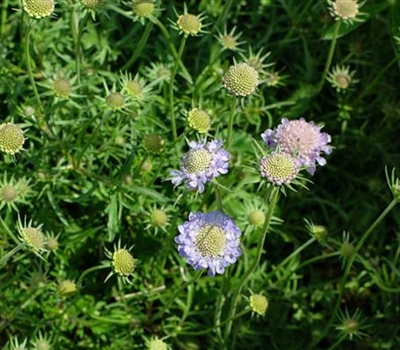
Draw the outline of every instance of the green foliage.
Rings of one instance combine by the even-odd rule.
[[[398,333],[400,257],[400,223],[397,206],[399,181],[394,170],[400,163],[398,133],[400,114],[398,96],[400,37],[399,0],[366,1],[356,21],[334,20],[325,1],[220,1],[214,0],[154,1],[151,15],[135,14],[134,0],[106,1],[94,11],[96,1],[57,1],[52,15],[34,20],[22,9],[25,1],[3,0],[0,10],[0,125],[11,123],[19,126],[25,138],[22,149],[0,153],[0,349],[39,349],[39,343],[49,342],[51,349],[144,349],[153,339],[161,339],[172,349],[394,349],[400,342]],[[298,177],[290,187],[275,186],[260,177],[258,160],[267,150],[259,135],[267,129],[275,128],[283,118],[313,121],[332,137],[333,152],[313,176]],[[193,270],[179,254],[174,239],[191,212],[209,212],[219,210],[228,214],[240,227],[242,256],[221,275],[213,277]],[[203,140],[205,135],[208,141],[221,138],[230,154],[229,172],[206,184],[203,194],[172,184],[170,170],[179,169],[189,141]],[[229,95],[222,79],[231,66],[241,63],[258,74],[259,83],[253,93],[254,73],[245,98]],[[24,223],[31,223],[45,235],[45,249],[34,249],[20,236]],[[189,110],[203,110],[211,120],[200,135],[187,121]],[[176,20],[184,13],[195,15],[201,25],[194,35],[186,35]],[[263,294],[269,303],[265,314],[252,310],[250,296]],[[130,266],[116,269],[114,251],[122,248]],[[224,46],[223,35],[233,35],[228,45]]]

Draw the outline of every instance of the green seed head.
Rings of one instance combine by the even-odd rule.
[[[167,344],[160,339],[153,339],[147,343],[147,349],[150,350],[167,350]]]
[[[141,171],[145,173],[146,173],[150,172],[152,168],[152,164],[150,160],[146,159],[143,163],[141,167]]]
[[[344,241],[341,246],[340,249],[340,254],[345,258],[350,258],[350,257],[353,253],[355,248],[354,245],[346,241]]]
[[[265,220],[265,215],[262,211],[258,210],[252,210],[248,215],[248,222],[252,225],[260,225],[264,224]]]
[[[164,150],[165,145],[165,141],[162,137],[161,135],[152,133],[147,135],[146,135],[143,140],[143,146],[145,150],[149,153],[157,155],[162,153]]]
[[[198,150],[194,150],[189,152],[185,157],[183,162],[186,169],[188,173],[194,174],[202,172],[209,168],[210,165],[212,160],[212,156],[210,152],[204,149],[200,149]]]
[[[1,190],[1,194],[0,199],[5,201],[6,202],[13,202],[18,196],[18,192],[16,188],[14,186],[7,184]]]
[[[52,87],[55,94],[59,97],[64,98],[68,98],[71,92],[71,86],[69,82],[67,80],[63,79],[56,79],[54,82]]]
[[[34,116],[35,110],[32,106],[26,106],[24,110],[24,115],[27,117],[31,117],[33,114]]]
[[[136,0],[133,4],[133,8],[132,6],[133,12],[134,14],[141,18],[146,18],[150,15],[151,15],[154,9],[154,5],[151,1],[147,0]]]
[[[185,34],[188,35],[196,35],[201,31],[202,25],[201,19],[195,15],[186,13],[180,16],[179,17],[177,21],[178,28]]]
[[[18,126],[12,123],[7,123],[3,124],[0,124],[0,150],[5,153],[13,155],[21,150],[23,146],[25,140],[24,135],[22,129]]]
[[[210,128],[210,118],[208,114],[203,110],[196,108],[194,108],[188,112],[187,120],[190,127],[199,133],[206,133]]]
[[[58,239],[55,237],[50,237],[47,241],[47,242],[46,246],[48,250],[53,251],[57,250],[58,246],[59,246]]]
[[[222,80],[223,85],[228,91],[230,93],[236,96],[244,97],[252,94],[255,90],[259,82],[258,79],[258,71],[246,63],[239,63],[231,66],[224,76]]]
[[[130,80],[126,82],[126,91],[128,95],[137,97],[141,98],[140,97],[142,94],[142,86],[138,82],[131,80]]]
[[[24,10],[30,17],[38,19],[49,16],[54,12],[54,0],[23,0],[22,5]]]
[[[100,9],[104,6],[105,2],[105,0],[81,0],[82,5],[86,8],[93,11],[96,11]]]
[[[76,285],[73,281],[69,280],[63,280],[65,281],[61,281],[58,286],[58,290],[59,294],[65,297],[74,294],[76,291]]]
[[[126,277],[130,276],[133,272],[135,267],[135,261],[133,257],[128,250],[121,248],[123,249],[118,249],[113,253],[112,258],[112,265],[115,273],[122,277]]]
[[[222,253],[226,245],[226,238],[225,233],[223,229],[216,225],[206,225],[201,228],[197,235],[195,239],[196,245],[199,251],[203,257],[215,257]]]
[[[122,94],[118,93],[119,92],[115,92],[110,94],[106,97],[106,103],[111,109],[115,110],[119,110],[123,108],[125,104],[125,100]]]
[[[28,226],[29,227],[22,227],[20,231],[22,239],[31,249],[38,252],[44,249],[44,237],[40,226],[35,228],[36,227],[32,227]]]
[[[268,301],[266,297],[260,294],[254,294],[250,296],[250,307],[252,311],[262,316],[264,315],[268,307]]]
[[[161,227],[166,225],[168,219],[166,214],[165,211],[158,209],[156,209],[152,211],[151,216],[151,222],[153,226],[157,227]]]
[[[355,333],[359,330],[360,326],[356,319],[352,318],[347,318],[343,323],[343,329],[345,333],[349,334],[353,334]]]

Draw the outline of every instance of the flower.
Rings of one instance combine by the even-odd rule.
[[[178,15],[178,20],[173,25],[175,29],[187,36],[189,35],[196,36],[200,33],[204,32],[202,29],[204,26],[202,22],[205,18],[202,14],[198,15],[194,15],[187,12],[186,4],[184,4],[184,12],[182,15]]]
[[[261,176],[267,179],[276,185],[288,184],[296,177],[299,171],[298,167],[295,162],[294,158],[290,154],[273,152],[270,154],[262,157],[260,161],[260,170]]]
[[[161,135],[159,134],[154,133],[150,133],[150,134],[145,135],[142,142],[143,146],[143,147],[148,153],[152,154],[157,155],[161,154],[164,150],[165,146],[165,141]]]
[[[167,350],[168,348],[168,346],[163,340],[156,338],[153,339],[147,342],[147,349],[150,350]]]
[[[6,123],[4,124],[0,124],[0,151],[12,155],[19,152],[23,147],[25,141],[24,134],[23,130],[17,125],[13,123]]]
[[[113,110],[121,110],[125,105],[125,100],[122,94],[118,92],[111,92],[106,98],[105,100],[107,105]]]
[[[223,86],[228,90],[228,92],[236,96],[246,97],[254,92],[256,88],[259,83],[258,78],[258,71],[246,63],[239,63],[230,67],[223,77],[222,82]]]
[[[45,250],[45,241],[42,229],[43,224],[41,224],[36,227],[32,226],[32,220],[30,220],[28,224],[24,221],[23,225],[20,218],[18,221],[18,230],[20,234],[19,239],[27,245],[35,254],[39,255],[39,253]]]
[[[362,317],[362,312],[358,309],[351,315],[346,307],[345,312],[339,309],[338,316],[341,323],[335,328],[342,332],[349,337],[350,341],[355,336],[360,339],[368,335],[360,330],[368,327],[366,324],[366,319]]]
[[[52,337],[50,336],[43,336],[43,335],[40,330],[35,337],[35,338],[30,341],[32,345],[34,350],[50,350],[52,347]]]
[[[49,16],[54,12],[54,0],[23,0],[22,3],[23,8],[26,13],[31,17],[38,19]]]
[[[265,313],[268,307],[268,301],[266,297],[260,294],[252,294],[249,299],[249,302],[251,310],[256,313],[262,316],[264,316]]]
[[[152,15],[155,9],[155,5],[152,1],[148,0],[134,0],[132,7],[133,14],[135,15],[135,19],[139,20],[143,25],[144,23],[144,19],[145,19]]]
[[[213,276],[217,273],[222,274],[229,265],[235,263],[237,259],[241,254],[239,238],[241,236],[241,232],[232,219],[218,210],[210,213],[190,213],[188,221],[178,227],[180,234],[174,239],[178,246],[179,254],[186,259],[189,264],[196,270],[208,268],[208,275]]]
[[[58,283],[58,291],[60,295],[65,297],[74,294],[76,291],[77,290],[75,282],[74,282],[70,280],[64,280]]]
[[[190,151],[183,156],[181,170],[173,170],[170,174],[172,175],[171,182],[176,186],[185,180],[187,188],[194,190],[197,189],[201,194],[204,190],[204,184],[213,180],[213,179],[221,174],[227,174],[229,165],[228,162],[229,158],[229,154],[226,150],[222,149],[223,142],[220,140],[213,140],[215,141],[208,142],[202,141],[198,143],[194,141],[189,143]]]
[[[242,33],[237,33],[239,34],[235,35],[236,27],[234,26],[228,34],[227,30],[225,25],[223,33],[219,33],[217,37],[217,38],[219,42],[222,47],[222,50],[240,51],[241,49],[237,46],[239,46],[245,42],[239,41],[239,39]]]
[[[348,23],[352,23],[353,21],[357,21],[357,17],[360,13],[359,10],[360,6],[356,0],[328,0],[329,10],[330,14],[336,19],[334,20],[340,20]]]
[[[60,79],[56,79],[53,83],[52,88],[56,96],[67,99],[70,96],[71,92],[71,85],[69,81],[65,79],[59,78]]]
[[[350,72],[350,67],[348,66],[342,66],[336,65],[328,75],[327,78],[328,82],[330,82],[333,88],[334,88],[339,92],[347,90],[351,85],[352,84],[356,83],[357,81],[353,79],[353,77],[355,73],[355,71]]]
[[[129,278],[133,273],[136,266],[136,261],[130,252],[130,249],[122,248],[121,246],[121,242],[118,242],[118,246],[114,246],[114,251],[111,253],[109,250],[105,249],[105,255],[111,260],[111,264],[112,270],[105,279],[105,283],[113,274],[117,274],[120,278],[121,277],[124,283],[131,283]]]
[[[187,116],[187,120],[190,128],[191,128],[199,133],[207,133],[210,128],[211,125],[210,118],[209,114],[205,111],[201,109],[197,108],[193,108],[188,112]]]
[[[95,11],[101,9],[104,5],[105,4],[105,0],[81,0],[82,5],[89,10]]]
[[[276,129],[267,129],[261,136],[266,145],[275,150],[279,150],[280,153],[285,153],[291,155],[294,159],[298,167],[305,166],[310,174],[314,174],[317,164],[322,166],[326,164],[326,160],[322,157],[321,153],[329,154],[333,148],[327,144],[331,141],[330,135],[321,131],[322,126],[318,126],[311,122],[307,122],[302,118],[298,120],[289,120],[284,118]]]

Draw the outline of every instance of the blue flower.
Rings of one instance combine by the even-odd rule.
[[[197,189],[201,194],[204,190],[204,184],[211,181],[216,177],[222,174],[227,174],[229,166],[228,162],[229,158],[229,154],[226,150],[222,149],[223,142],[220,140],[215,140],[210,142],[202,141],[198,143],[193,141],[189,143],[190,151],[183,156],[181,170],[175,170],[171,171],[172,178],[170,179],[175,186],[185,181],[187,187],[193,190]]]
[[[216,274],[222,274],[229,265],[235,263],[237,259],[241,254],[239,238],[241,236],[241,232],[232,219],[218,210],[210,213],[190,213],[188,221],[178,227],[180,234],[174,239],[178,246],[179,254],[186,259],[189,264],[196,270],[199,270],[208,268],[208,275],[213,276]]]

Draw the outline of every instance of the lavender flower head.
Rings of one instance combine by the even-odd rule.
[[[239,238],[241,236],[241,232],[232,219],[218,210],[210,213],[190,213],[188,221],[178,227],[180,234],[174,239],[178,246],[179,254],[186,259],[189,264],[196,270],[208,268],[208,275],[213,276],[216,274],[222,274],[229,265],[235,263],[237,259],[241,254]]]
[[[204,184],[213,180],[213,179],[221,174],[227,174],[229,166],[228,162],[229,158],[229,154],[226,150],[222,149],[223,142],[220,140],[215,140],[210,142],[202,141],[198,143],[193,141],[189,143],[190,151],[183,156],[181,170],[175,170],[171,171],[171,182],[175,185],[185,182],[187,187],[192,190],[197,189],[201,194],[204,190]]]
[[[284,118],[278,126],[273,130],[268,128],[261,136],[266,145],[280,152],[291,155],[294,159],[298,167],[304,166],[310,174],[314,174],[317,165],[325,166],[326,162],[321,153],[329,154],[333,148],[327,144],[331,142],[330,135],[321,131],[322,126],[318,126],[311,122],[307,122],[302,118],[298,120],[289,120]]]

